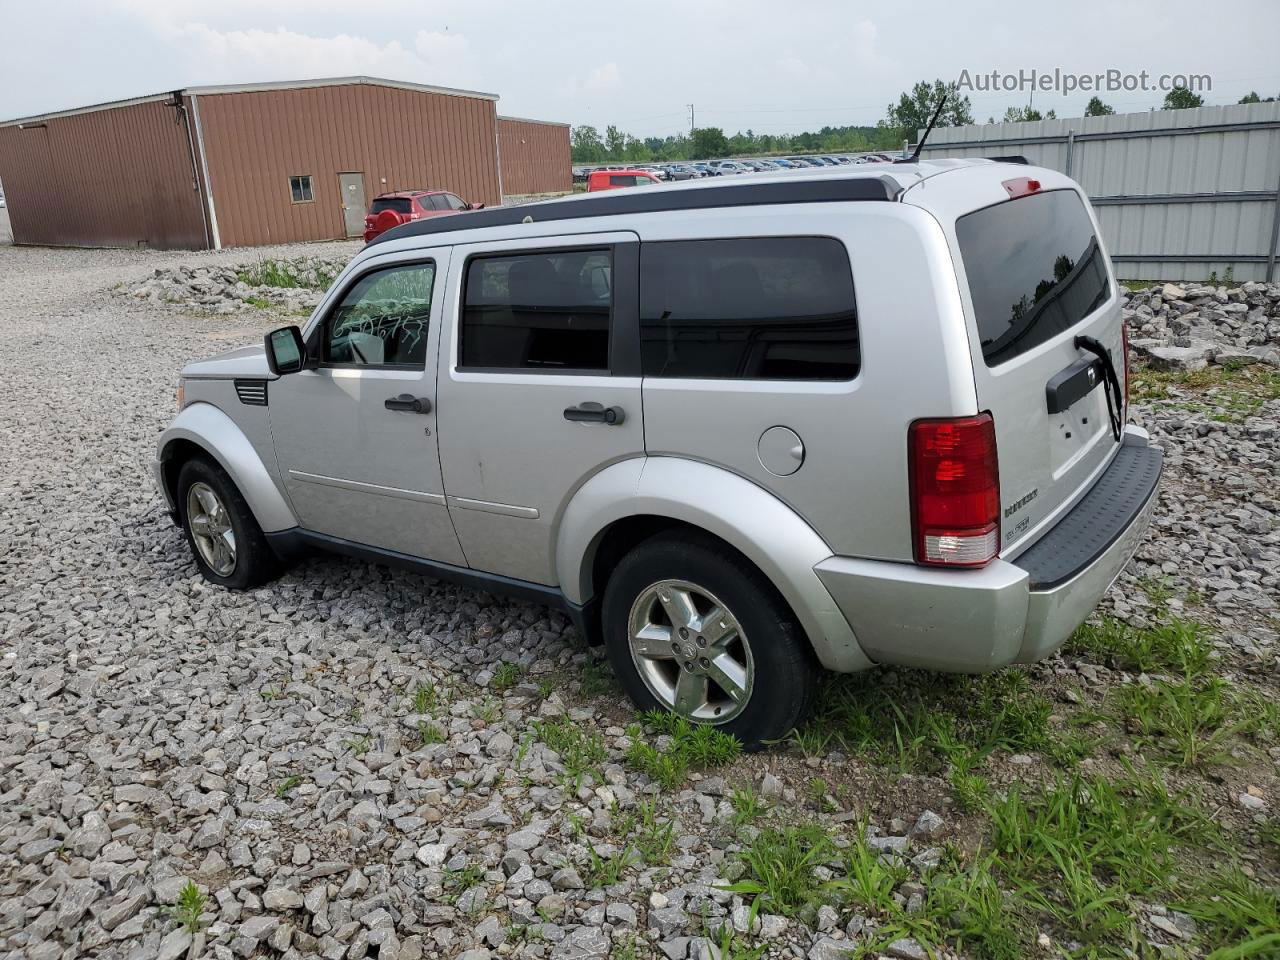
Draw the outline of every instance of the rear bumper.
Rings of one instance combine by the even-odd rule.
[[[848,620],[863,651],[874,661],[958,672],[981,672],[1016,662],[1033,662],[1055,651],[1085,619],[1132,556],[1146,533],[1155,505],[1163,458],[1159,449],[1148,446],[1145,433],[1129,427],[1121,451],[1091,489],[1063,519],[1026,552],[1013,561],[997,560],[980,570],[967,571],[924,568],[909,564],[831,557],[817,565],[816,572]]]

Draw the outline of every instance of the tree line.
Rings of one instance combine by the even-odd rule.
[[[825,126],[816,131],[792,135],[758,134],[749,129],[728,136],[720,127],[695,128],[688,134],[638,138],[610,124],[602,134],[595,126],[581,125],[571,129],[572,160],[576,163],[629,162],[673,162],[736,156],[890,151],[900,149],[905,141],[914,141],[919,130],[926,128],[941,97],[948,96],[936,126],[960,126],[975,123],[970,97],[960,95],[957,83],[919,81],[887,107],[885,118],[875,125]],[[1182,109],[1204,105],[1203,97],[1184,87],[1167,92],[1161,109]],[[1008,108],[1002,122],[1030,121],[1057,118],[1054,109],[1043,112],[1029,106]],[[1084,116],[1114,115],[1115,109],[1094,95],[1087,104]],[[1275,102],[1277,97],[1262,97],[1251,91],[1239,103]],[[997,122],[993,115],[986,122]]]

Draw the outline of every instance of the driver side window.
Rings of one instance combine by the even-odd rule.
[[[434,279],[434,262],[425,262],[387,268],[366,274],[352,287],[326,320],[323,339],[323,360],[326,364],[360,367],[422,367],[425,363],[432,290]]]

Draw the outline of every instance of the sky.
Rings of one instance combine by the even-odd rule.
[[[697,125],[778,134],[883,120],[887,105],[918,80],[1036,69],[1087,74],[1105,71],[1208,74],[1213,79],[1206,103],[1233,103],[1252,89],[1267,97],[1280,94],[1280,60],[1274,53],[1280,30],[1280,0],[1234,0],[1208,9],[1200,0],[1156,2],[985,2],[981,0],[674,0],[522,0],[71,0],[0,0],[0,120],[192,86],[361,74],[497,93],[500,114],[624,129],[637,136],[673,134],[689,128],[692,102]],[[1027,92],[969,92],[978,122],[1028,102]],[[1079,117],[1090,93],[1036,92],[1034,106]],[[1120,91],[1101,95],[1120,112],[1146,110],[1161,103],[1161,92]]]

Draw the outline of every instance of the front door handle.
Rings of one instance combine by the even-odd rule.
[[[431,399],[424,397],[416,398],[409,394],[402,394],[395,397],[386,399],[383,406],[389,410],[425,414],[430,412],[432,408]]]
[[[626,415],[621,407],[613,406],[607,408],[596,402],[585,402],[575,406],[567,407],[563,412],[564,418],[569,421],[580,422],[604,423],[610,425],[617,425],[623,423]]]

